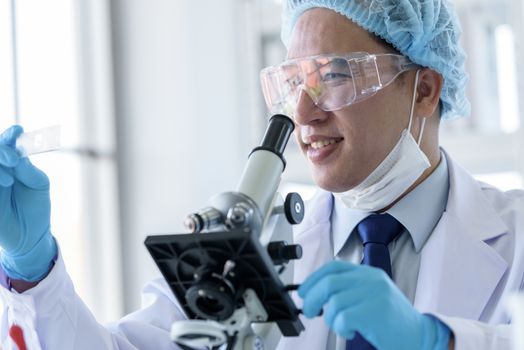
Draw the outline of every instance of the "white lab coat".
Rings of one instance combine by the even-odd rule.
[[[505,310],[504,300],[507,295],[524,288],[524,191],[501,192],[494,188],[476,181],[448,157],[450,189],[446,210],[423,249],[414,306],[422,312],[433,314],[449,326],[455,335],[456,349],[509,349],[509,318]],[[7,325],[14,322],[23,326],[29,338],[38,339],[42,349],[176,349],[169,339],[169,330],[172,322],[183,315],[165,282],[161,279],[153,281],[144,288],[144,308],[107,327],[98,324],[76,294],[60,257],[51,273],[38,286],[20,295],[1,288],[0,292],[5,308],[2,330],[2,340],[5,345]],[[296,265],[294,280],[300,283],[313,271],[331,259],[330,232],[331,194],[321,191],[306,207],[306,216],[303,222],[295,227],[295,240],[303,246],[303,258]],[[306,329],[298,338],[283,338],[277,349],[323,349],[326,345],[329,331],[320,317],[312,320],[302,319]],[[29,349],[39,349],[35,345]]]

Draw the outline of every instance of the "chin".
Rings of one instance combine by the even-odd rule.
[[[317,171],[316,173],[313,169],[313,179],[316,185],[326,191],[338,193],[336,192],[344,192],[349,190],[355,187],[359,182],[355,181],[351,181],[351,179],[343,179],[339,177],[333,175],[327,174],[323,174]]]

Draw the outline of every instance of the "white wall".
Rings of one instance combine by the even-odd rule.
[[[242,2],[233,0],[212,1],[170,0],[115,0],[112,5],[113,36],[119,172],[123,254],[123,270],[126,312],[139,306],[139,291],[146,281],[159,274],[143,244],[146,235],[154,233],[181,232],[181,222],[185,215],[204,206],[211,195],[234,188],[249,152],[251,118],[248,111],[249,82],[243,69],[248,58],[242,42],[245,29]]]

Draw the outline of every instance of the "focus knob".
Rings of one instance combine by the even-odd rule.
[[[278,241],[276,242],[270,242],[267,247],[268,254],[269,254],[272,260],[275,265],[281,265],[288,262],[290,260],[300,259],[302,256],[302,247],[297,244],[293,244],[289,245],[284,241]]]
[[[304,217],[304,203],[301,197],[298,193],[292,192],[287,194],[285,199],[284,206],[284,212],[287,219],[290,224],[293,225],[301,223]]]

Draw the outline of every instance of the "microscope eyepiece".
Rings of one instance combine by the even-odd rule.
[[[269,123],[262,141],[261,146],[266,149],[272,149],[274,153],[277,153],[278,155],[282,155],[285,149],[290,136],[294,129],[294,124],[292,120],[288,117],[283,115],[278,114],[272,116]]]
[[[259,150],[264,150],[269,151],[279,156],[285,166],[286,163],[283,154],[295,126],[293,121],[288,116],[277,114],[271,117],[260,146],[253,149],[250,155]]]

